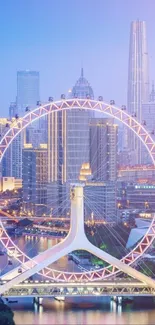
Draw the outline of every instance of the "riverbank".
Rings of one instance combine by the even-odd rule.
[[[8,305],[4,303],[2,299],[0,299],[0,324],[2,324],[15,325],[14,318],[14,314],[12,310]]]

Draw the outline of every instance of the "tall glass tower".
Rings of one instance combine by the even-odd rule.
[[[32,109],[36,107],[36,103],[40,100],[39,87],[39,71],[23,70],[17,72],[17,112],[19,116],[23,116],[25,114],[25,110],[27,106],[31,109],[32,107]],[[13,141],[12,146],[12,175],[15,177],[21,178],[22,176],[22,149],[25,142],[33,142],[28,140],[29,131],[32,127],[34,130],[39,128],[40,122],[41,121],[37,121],[37,122],[31,124],[33,125],[29,127]]]
[[[55,207],[52,212],[57,211],[57,215],[66,215],[64,208],[63,201],[67,200],[69,206],[69,193],[70,183],[77,181],[80,175],[80,171],[82,164],[89,161],[89,121],[92,113],[88,110],[73,109],[68,111],[56,112],[48,115],[48,184],[48,192],[49,202],[55,195]],[[93,91],[89,83],[84,76],[83,69],[81,69],[81,75],[73,87],[69,97],[74,98],[89,98],[93,99],[94,97]],[[62,206],[62,211],[56,206]],[[50,209],[50,201],[47,206]],[[51,208],[53,208],[52,204]]]
[[[83,162],[88,162],[89,158],[89,120],[91,115],[89,110],[81,111],[78,109],[73,110],[60,112],[56,112],[48,116],[48,182],[55,182],[60,181],[63,185],[68,179],[70,182],[76,180],[80,172],[81,167]],[[81,69],[81,73],[80,77],[75,84],[72,89],[71,98],[87,98],[88,95],[92,100],[94,96],[92,88],[87,80],[84,76],[83,69]]]
[[[132,22],[130,32],[129,57],[128,80],[128,112],[134,115],[142,124],[142,103],[148,102],[149,96],[149,76],[148,57],[147,44],[146,25],[145,21],[141,21],[137,20]],[[133,164],[141,164],[142,158],[141,144],[137,138],[133,133],[129,132],[128,137],[128,148],[130,152],[130,162],[133,166]]]
[[[32,108],[35,108],[36,106],[36,102],[40,100],[39,87],[39,72],[37,71],[23,70],[25,71],[18,71],[17,74],[17,104],[20,115],[25,112],[26,105]]]

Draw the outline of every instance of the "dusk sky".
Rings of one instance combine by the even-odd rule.
[[[81,64],[84,66],[84,75],[89,81],[94,91],[96,97],[103,95],[104,101],[114,99],[118,105],[126,102],[128,62],[129,37],[130,25],[131,21],[137,19],[146,20],[147,26],[148,43],[150,62],[150,83],[155,76],[155,0],[24,0],[0,0],[0,37],[1,43],[0,60],[1,64],[0,87],[1,94],[0,101],[0,116],[8,115],[8,111],[9,103],[15,100],[16,94],[16,71],[25,69],[36,70],[40,72],[40,93],[42,101],[45,102],[50,95],[59,100],[61,93],[67,93],[68,89],[74,85],[80,74]]]

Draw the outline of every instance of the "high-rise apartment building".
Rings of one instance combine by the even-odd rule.
[[[117,168],[118,148],[117,149],[118,142],[118,126],[114,123],[113,119],[99,118],[94,118],[90,120],[90,165],[93,179],[101,181],[116,181],[117,177]]]
[[[142,118],[142,103],[148,102],[149,98],[149,74],[148,59],[147,40],[146,29],[146,25],[145,21],[140,21],[138,20],[131,23],[130,35],[129,56],[128,81],[128,103],[127,108],[129,113],[134,115],[141,123],[143,123]],[[141,163],[142,157],[141,147],[141,143],[133,132],[128,131],[128,148],[130,152],[130,162],[132,165]]]
[[[46,208],[47,200],[47,145],[42,144],[39,149],[35,149],[29,144],[26,145],[28,148],[23,148],[22,161],[23,161],[22,168],[23,195],[23,204],[27,211],[29,210],[32,213],[38,215],[42,215],[46,212],[47,206]]]

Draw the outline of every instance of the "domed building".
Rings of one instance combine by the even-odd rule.
[[[72,98],[76,97],[79,98],[85,98],[89,97],[90,99],[94,99],[94,95],[93,90],[86,78],[84,76],[84,72],[82,67],[81,71],[81,75],[79,79],[77,81],[75,85],[72,90],[71,95]]]

